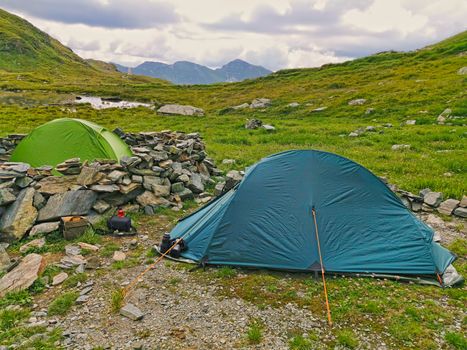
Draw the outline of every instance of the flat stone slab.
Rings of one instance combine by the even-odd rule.
[[[134,305],[130,303],[129,303],[120,309],[120,314],[132,320],[140,320],[144,317],[144,313]]]
[[[58,285],[62,283],[68,278],[68,274],[66,272],[62,272],[53,277],[52,284],[54,286]]]
[[[44,246],[46,242],[44,237],[41,238],[35,239],[21,246],[19,250],[22,253],[26,252],[28,249],[33,248],[40,248]]]
[[[33,204],[33,200],[35,192],[34,188],[27,188],[22,190],[14,203],[10,205],[1,219],[0,224],[0,238],[7,240],[21,239],[33,225],[37,216],[37,211]]]
[[[42,256],[38,254],[33,253],[27,255],[16,267],[0,279],[0,298],[9,292],[18,291],[26,289],[30,287],[38,277],[39,273],[45,266],[45,262]]]
[[[52,195],[66,192],[76,185],[77,181],[77,176],[51,176],[45,178],[38,182],[38,184],[40,187],[38,191],[43,194]]]
[[[58,219],[64,216],[83,215],[87,215],[97,198],[97,194],[95,192],[88,190],[79,190],[77,191],[69,191],[62,194],[57,194],[51,197],[44,208],[39,211],[38,221],[50,221]]]

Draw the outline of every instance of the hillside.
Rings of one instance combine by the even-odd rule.
[[[400,188],[416,194],[425,188],[441,192],[445,198],[461,200],[466,193],[467,175],[467,75],[463,74],[467,65],[467,31],[430,46],[409,52],[385,52],[340,64],[329,64],[319,68],[282,70],[261,78],[234,83],[188,86],[176,85],[153,78],[115,72],[112,65],[93,60],[82,60],[60,44],[18,17],[1,12],[2,27],[8,28],[8,40],[3,33],[2,66],[0,70],[0,135],[27,133],[44,122],[63,117],[80,118],[95,122],[112,130],[119,127],[128,132],[172,130],[189,133],[199,132],[206,146],[205,152],[226,172],[232,169],[243,170],[265,156],[288,149],[317,149],[336,153],[356,161]],[[155,254],[152,248],[181,218],[199,207],[195,201],[187,201],[179,211],[157,206],[151,216],[139,212],[131,216],[140,234],[129,237],[102,236],[90,230],[75,241],[65,242],[58,231],[46,234],[44,246],[24,248],[24,240],[10,245],[7,253],[16,258],[33,252],[43,255],[49,264],[37,281],[27,290],[0,298],[0,345],[36,349],[81,348],[176,348],[317,349],[466,349],[465,324],[465,287],[445,288],[372,278],[348,278],[338,275],[326,277],[334,326],[327,326],[322,282],[308,274],[212,267],[192,270],[193,266],[165,260],[147,273],[128,300],[147,314],[139,321],[132,321],[117,314],[123,302],[122,286],[126,286],[155,260]],[[429,212],[416,212],[418,216],[435,227],[443,245],[459,256],[454,265],[462,276],[467,276],[466,219]],[[151,102],[155,106],[171,103],[187,104],[205,109],[205,116],[164,116],[147,107],[94,109],[90,104],[73,104],[77,94],[122,98],[131,101]],[[54,265],[80,241],[89,244],[79,251],[89,263],[99,269],[66,270],[68,275],[63,283],[45,287],[65,270]],[[270,98],[271,104],[263,108],[231,108],[257,98]],[[274,131],[245,129],[247,119],[258,119],[275,127]],[[116,251],[126,256],[123,261],[114,258]],[[437,123],[440,113],[446,117],[444,124]],[[30,39],[41,38],[37,44],[29,46]],[[373,218],[368,217],[369,230]]]
[[[248,79],[252,79],[268,75],[272,72],[263,67],[254,65],[239,59],[236,59],[224,65],[220,68],[214,69],[201,65],[186,61],[180,61],[173,64],[166,64],[159,62],[155,62],[147,61],[131,69],[132,74],[142,75],[167,80],[175,84],[209,84],[223,82],[236,82]],[[128,67],[116,64],[119,71],[125,73],[129,72],[130,68]]]

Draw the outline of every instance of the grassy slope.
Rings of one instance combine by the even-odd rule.
[[[147,109],[95,111],[88,107],[80,106],[75,116],[98,122],[110,128],[118,126],[130,131],[165,129],[169,128],[190,131],[201,131],[207,142],[210,153],[218,159],[235,158],[239,167],[249,165],[264,156],[282,150],[294,148],[317,148],[341,154],[361,163],[379,175],[384,175],[400,186],[412,191],[427,187],[444,192],[448,196],[459,197],[463,194],[467,180],[465,158],[466,138],[465,118],[454,120],[452,126],[436,126],[436,117],[446,108],[451,108],[456,116],[467,115],[466,78],[456,73],[465,63],[465,57],[459,53],[467,51],[467,31],[438,44],[411,53],[385,53],[345,63],[318,68],[281,71],[268,77],[232,84],[219,84],[207,86],[176,86],[153,79],[112,73],[99,72],[85,78],[78,75],[61,76],[48,75],[46,81],[31,79],[17,80],[17,74],[4,76],[0,100],[13,100],[19,98],[58,101],[69,93],[83,93],[120,96],[145,101],[186,103],[205,108],[208,116],[201,118],[175,117],[162,117]],[[22,107],[2,105],[0,109],[1,133],[26,132],[45,121],[67,115],[60,107]],[[264,111],[255,110],[227,111],[226,107],[250,101],[257,96],[273,98],[273,106]],[[390,122],[395,128],[384,129],[383,133],[369,133],[356,139],[343,136],[359,127],[370,125],[378,126]],[[277,132],[269,133],[262,130],[246,131],[243,127],[245,119],[254,117],[276,126]],[[398,152],[391,151],[391,144],[411,144],[411,150]],[[363,106],[348,106],[348,101],[355,98],[365,98],[369,101]],[[417,119],[417,126],[402,125],[406,119]],[[301,102],[300,108],[290,108],[285,105],[293,101]],[[316,107],[328,106],[324,112],[312,112]],[[375,108],[375,113],[365,114],[366,108]],[[22,94],[8,92],[17,89],[24,89]],[[38,72],[33,77],[44,73]]]
[[[449,106],[458,117],[467,115],[467,104],[465,94],[466,78],[457,74],[459,68],[466,65],[465,58],[458,54],[467,51],[467,32],[425,49],[409,53],[386,53],[319,69],[306,69],[282,71],[265,78],[233,84],[220,84],[209,86],[176,86],[150,78],[127,76],[112,72],[102,72],[99,65],[90,66],[73,57],[61,65],[39,53],[41,64],[28,69],[0,66],[0,104],[0,124],[0,135],[16,132],[27,132],[45,121],[70,115],[95,121],[111,128],[118,126],[130,131],[153,130],[169,128],[187,131],[201,131],[207,142],[208,150],[216,159],[235,158],[239,169],[268,154],[290,148],[316,148],[336,152],[358,161],[379,175],[385,175],[402,187],[414,191],[427,186],[458,198],[465,192],[466,174],[465,155],[467,130],[464,119],[456,119],[451,127],[435,125],[436,115]],[[336,326],[330,331],[345,340],[342,328],[352,336],[352,331],[379,334],[386,339],[389,348],[465,348],[465,337],[461,334],[465,327],[465,290],[417,286],[387,281],[336,278],[329,281],[330,296]],[[314,314],[324,318],[320,284],[298,275],[291,278],[280,274],[260,272],[238,275],[230,272],[220,283],[228,296],[240,297],[261,306],[281,304],[292,302],[307,308]],[[114,95],[143,101],[189,103],[206,109],[208,116],[200,118],[155,116],[155,112],[145,109],[95,111],[88,106],[79,106],[75,114],[61,106],[46,106],[42,104],[63,101],[74,93]],[[252,110],[229,112],[226,107],[250,101],[257,96],[273,98],[273,106],[264,111]],[[357,127],[371,125],[377,126],[387,122],[394,123],[394,128],[352,139],[344,136]],[[317,344],[334,346],[325,335],[312,344],[300,338],[304,330],[296,330],[290,334],[297,349],[317,348]],[[278,127],[276,132],[268,133],[262,130],[247,131],[242,127],[246,118],[259,118]],[[449,247],[462,258],[455,264],[462,274],[466,275],[465,240],[460,239]],[[412,144],[411,151],[392,152],[389,147],[396,143]],[[353,98],[365,98],[369,101],[363,106],[350,106],[346,103]],[[417,126],[401,125],[406,119],[417,119]],[[286,104],[293,101],[302,103],[299,108],[287,108]],[[328,106],[325,111],[317,113],[311,111],[319,106]],[[365,115],[366,108],[376,108],[373,114]],[[0,310],[1,321],[6,318],[4,310]],[[142,220],[160,220],[159,216]],[[451,177],[442,176],[446,172],[452,173]],[[0,20],[4,19],[4,13],[0,11]],[[345,345],[353,342],[339,341]]]

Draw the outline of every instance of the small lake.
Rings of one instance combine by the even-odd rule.
[[[109,99],[99,97],[87,96],[77,96],[74,102],[80,104],[85,103],[89,103],[92,107],[96,109],[119,108],[130,108],[141,107],[154,108],[154,105],[148,103],[134,102],[127,101],[116,98],[107,98]]]

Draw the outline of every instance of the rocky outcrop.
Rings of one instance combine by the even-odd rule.
[[[204,116],[204,111],[203,109],[187,105],[169,104],[168,104],[161,107],[157,110],[157,113],[163,115],[173,115],[194,116]]]

